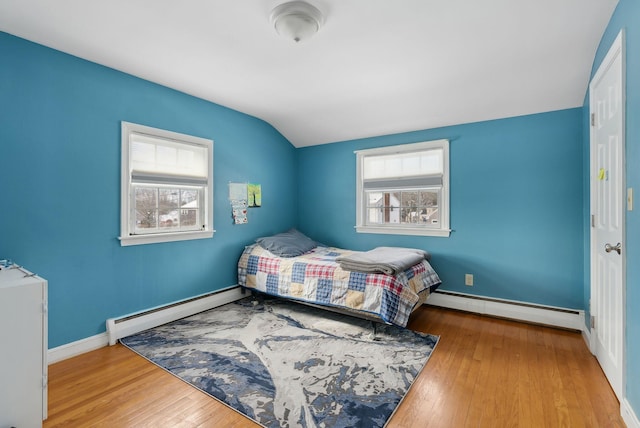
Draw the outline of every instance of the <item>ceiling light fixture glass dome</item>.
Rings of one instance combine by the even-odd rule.
[[[302,41],[314,35],[320,28],[323,22],[323,17],[321,12],[314,6],[303,1],[291,1],[280,5],[274,8],[271,14],[271,22],[279,35],[290,39],[296,42]]]

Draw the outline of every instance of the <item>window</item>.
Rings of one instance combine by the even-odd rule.
[[[438,236],[449,236],[449,140],[438,140],[426,142],[356,151],[357,163],[357,212],[356,231],[364,233],[375,233]]]
[[[213,233],[213,141],[206,139],[153,128],[122,121],[121,234],[120,240],[122,246],[194,239],[211,238]]]

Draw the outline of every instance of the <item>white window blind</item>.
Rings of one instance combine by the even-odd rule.
[[[206,147],[146,135],[133,132],[131,136],[130,144],[131,158],[130,166],[132,176],[134,181],[169,181],[174,183],[193,184],[206,184],[208,173],[207,151]]]
[[[366,180],[389,178],[398,178],[442,174],[443,170],[443,149],[434,149],[415,152],[381,155],[373,155],[364,157],[363,162],[363,178]]]

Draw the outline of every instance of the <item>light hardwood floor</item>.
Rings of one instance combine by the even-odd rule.
[[[580,333],[521,323],[431,307],[423,307],[413,314],[409,327],[415,330],[441,335],[440,340],[430,359],[387,426],[390,427],[624,427],[618,402],[595,359],[588,350]],[[49,369],[49,417],[43,427],[258,427],[258,425],[135,354],[120,344],[91,352],[51,365]]]

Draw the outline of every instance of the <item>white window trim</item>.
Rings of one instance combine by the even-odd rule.
[[[356,203],[356,224],[355,228],[358,233],[366,233],[446,237],[450,237],[450,207],[449,140],[442,139],[431,141],[369,149],[355,151],[357,160],[356,171],[357,176]],[[367,156],[410,152],[437,148],[441,148],[443,152],[443,174],[442,191],[440,205],[441,215],[440,228],[391,225],[366,225],[365,217],[366,213],[363,206],[363,159]]]
[[[119,238],[121,246],[126,246],[157,243],[212,238],[215,232],[213,228],[213,144],[212,140],[127,122],[121,121],[121,234]],[[208,159],[208,171],[207,192],[204,196],[205,200],[204,209],[205,229],[197,231],[186,231],[164,232],[141,235],[133,235],[130,230],[131,200],[130,193],[131,189],[130,156],[130,136],[133,132],[146,134],[163,138],[206,146],[209,154]]]

